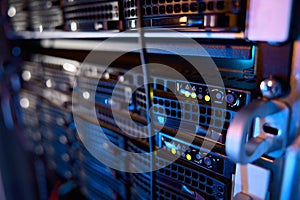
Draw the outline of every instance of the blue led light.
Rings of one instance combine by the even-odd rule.
[[[168,147],[166,148],[178,150],[178,148],[174,145],[169,142],[165,141],[165,145]]]
[[[16,46],[16,47],[13,48],[12,51],[13,56],[17,57],[20,56],[21,52],[21,48]]]
[[[195,195],[193,191],[192,191],[184,185],[182,185],[182,190],[183,190],[192,195]]]

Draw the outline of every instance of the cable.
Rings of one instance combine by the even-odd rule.
[[[142,11],[142,1],[140,0],[136,0],[137,4],[137,15],[138,21],[137,25],[138,29],[139,37],[138,41],[140,46],[140,57],[143,74],[143,79],[145,91],[146,101],[146,111],[150,114],[146,114],[146,118],[148,127],[147,131],[148,131],[149,144],[150,160],[150,168],[151,178],[152,176],[150,183],[150,199],[154,199],[153,196],[153,190],[154,186],[153,181],[153,164],[155,164],[153,161],[153,155],[152,157],[153,151],[153,146],[154,146],[152,138],[153,129],[151,123],[151,114],[150,110],[151,106],[151,99],[150,92],[151,88],[147,87],[150,79],[147,64],[147,56],[146,46],[144,38],[143,22]]]

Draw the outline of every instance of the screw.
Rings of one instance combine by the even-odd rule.
[[[260,90],[261,90],[263,96],[267,98],[272,99],[277,98],[283,95],[283,89],[282,84],[279,80],[272,77],[268,78],[261,82],[260,86]]]

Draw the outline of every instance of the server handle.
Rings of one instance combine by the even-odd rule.
[[[247,106],[240,110],[234,118],[228,129],[226,140],[226,152],[230,159],[237,163],[245,164],[250,163],[260,158],[264,154],[272,152],[271,156],[278,156],[282,154],[283,149],[286,145],[287,139],[287,131],[289,116],[289,110],[286,104],[276,100],[270,100],[266,101],[257,99],[253,101]]]

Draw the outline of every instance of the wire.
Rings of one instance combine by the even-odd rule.
[[[150,79],[147,64],[147,53],[146,46],[144,38],[143,20],[142,13],[142,1],[140,0],[136,0],[137,4],[137,17],[138,19],[137,24],[139,36],[138,40],[140,48],[140,57],[143,74],[143,79],[145,91],[146,101],[146,111],[150,114],[146,114],[147,126],[148,124],[147,132],[149,140],[150,170],[151,176],[152,178],[150,182],[150,188],[152,188],[153,188],[153,175],[152,171],[154,162],[153,161],[153,155],[152,157],[153,151],[153,144],[152,137],[153,129],[151,123],[151,114],[150,110],[151,106],[151,99],[150,92],[151,88],[148,85]],[[153,199],[153,190],[151,189],[150,192],[150,199]]]

